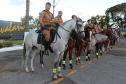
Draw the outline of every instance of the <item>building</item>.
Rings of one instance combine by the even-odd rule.
[[[8,38],[15,39],[23,39],[24,35],[24,30],[22,31],[16,31],[8,32],[0,33],[0,39],[10,39]],[[8,21],[0,20],[0,28],[4,28],[10,25],[21,25],[21,22]]]

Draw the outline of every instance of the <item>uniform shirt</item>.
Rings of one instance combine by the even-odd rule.
[[[39,18],[40,22],[40,24],[45,25],[51,25],[52,17],[52,13],[51,12],[47,10],[43,10],[40,14]]]
[[[56,17],[55,17],[54,21],[59,24],[59,25],[63,23],[62,17],[58,16]]]
[[[100,26],[95,25],[95,31],[96,33],[100,33],[102,30]]]

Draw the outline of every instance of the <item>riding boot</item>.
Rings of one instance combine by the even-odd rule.
[[[45,41],[44,43],[45,51],[48,50],[48,43]]]
[[[48,42],[48,48],[52,54],[54,52],[50,45],[50,42]]]

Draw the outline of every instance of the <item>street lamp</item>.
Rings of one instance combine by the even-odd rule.
[[[53,0],[53,16],[54,18],[55,10],[55,0]]]

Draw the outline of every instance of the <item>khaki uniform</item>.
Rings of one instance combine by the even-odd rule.
[[[50,39],[50,31],[52,18],[52,13],[50,11],[44,10],[40,13],[39,19],[40,23],[43,27],[42,28],[42,32],[44,36],[46,41],[49,41]]]
[[[99,25],[95,25],[95,31],[96,33],[100,33],[102,30],[100,26]]]
[[[62,17],[58,16],[56,18],[55,16],[54,22],[60,25],[61,24],[63,23]]]

